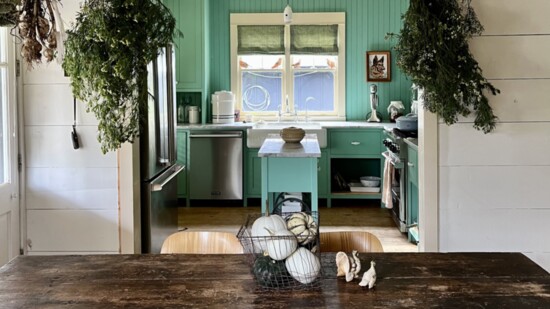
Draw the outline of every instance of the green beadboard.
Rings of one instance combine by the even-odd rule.
[[[370,50],[389,50],[395,42],[383,39],[387,32],[399,32],[402,24],[401,16],[409,6],[409,0],[289,0],[294,13],[309,12],[346,12],[346,115],[348,120],[356,120],[365,119],[366,114],[370,112],[369,94],[369,85],[366,81],[366,52]],[[264,13],[283,12],[288,0],[206,0],[208,3],[207,20],[209,20],[209,31],[207,36],[209,40],[208,54],[209,76],[207,87],[211,92],[224,89],[229,90],[231,86],[230,78],[229,21],[229,13]],[[388,121],[387,108],[391,100],[402,100],[409,111],[410,103],[410,89],[411,83],[395,65],[394,51],[392,53],[391,82],[377,82],[379,99],[379,105],[378,112],[382,113],[383,120]]]

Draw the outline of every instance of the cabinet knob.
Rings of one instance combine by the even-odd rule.
[[[360,145],[360,142],[358,141],[352,141],[351,144],[355,146]]]

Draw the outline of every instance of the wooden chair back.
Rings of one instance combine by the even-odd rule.
[[[243,248],[236,235],[226,232],[191,231],[182,231],[170,235],[164,242],[161,249],[161,253],[178,253],[201,254],[243,254]]]
[[[321,252],[337,252],[342,251],[348,253],[353,251],[351,250],[356,250],[359,252],[384,252],[381,242],[376,236],[369,232],[355,231],[347,231],[343,232],[320,232],[320,244]]]

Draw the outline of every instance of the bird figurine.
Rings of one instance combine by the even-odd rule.
[[[376,272],[374,266],[377,264],[373,261],[371,261],[371,267],[364,273],[361,281],[359,285],[364,287],[368,285],[369,290],[370,289],[374,287],[376,280]]]
[[[296,62],[297,63],[292,64],[292,67],[295,68],[300,68],[301,66],[301,59]]]
[[[336,63],[328,58],[326,60],[327,64],[330,69],[335,69],[336,65]]]
[[[245,68],[245,69],[249,67],[249,64],[241,60],[239,60],[239,64],[241,68]]]
[[[279,67],[280,65],[281,67],[282,62],[282,58],[279,58],[277,62],[271,67],[271,69],[275,69]]]

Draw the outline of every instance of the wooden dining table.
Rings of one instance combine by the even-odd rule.
[[[531,308],[550,308],[550,274],[520,253],[360,253],[359,258],[364,266],[360,274],[368,268],[371,260],[376,262],[377,280],[374,289],[358,286],[361,277],[347,283],[343,277],[335,277],[335,253],[321,253],[323,275],[318,285],[308,289],[276,290],[266,290],[259,288],[252,275],[246,255],[202,255],[178,254],[47,256],[19,256],[0,269],[0,308],[258,308]]]

